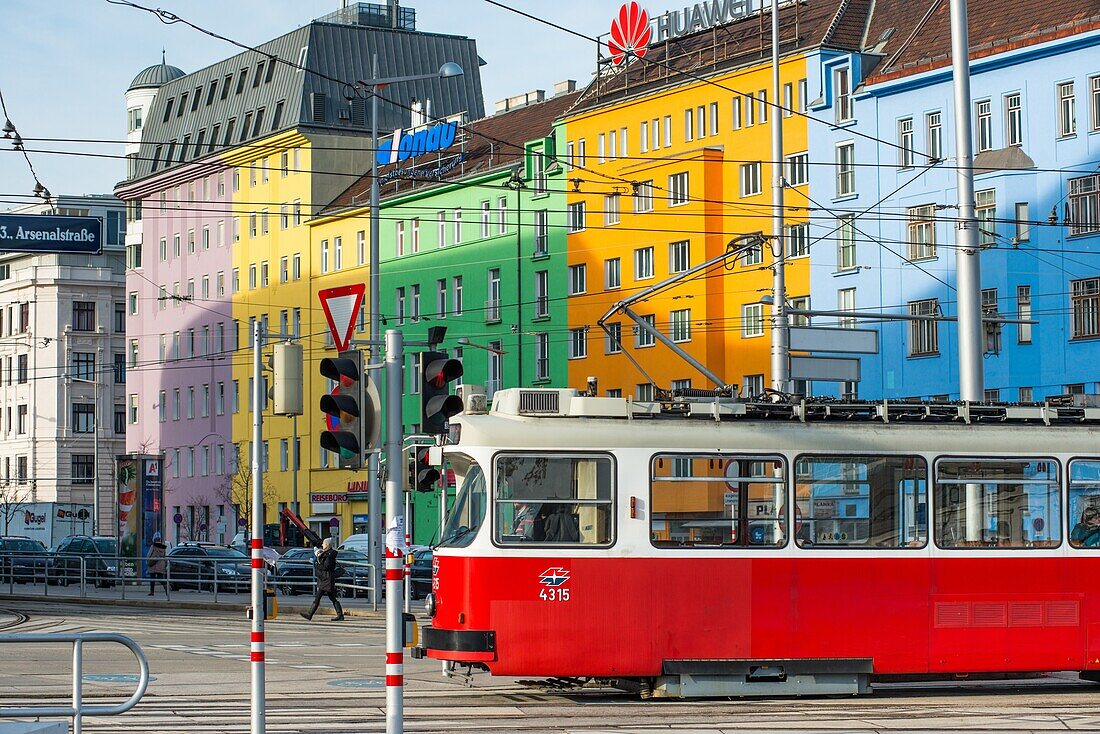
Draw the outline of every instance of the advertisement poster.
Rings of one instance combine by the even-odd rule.
[[[154,535],[159,532],[163,534],[163,463],[160,456],[138,455],[119,456],[116,482],[118,502],[117,528],[120,554],[124,573],[129,576],[146,575],[145,560]]]
[[[160,457],[143,457],[142,462],[141,499],[141,555],[143,559],[147,557],[152,544],[153,537],[158,533],[164,533],[163,513],[163,463]],[[147,575],[145,566],[143,561],[142,568],[142,576]]]

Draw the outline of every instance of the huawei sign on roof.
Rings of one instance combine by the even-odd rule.
[[[630,56],[644,57],[651,42],[662,42],[741,18],[753,12],[753,0],[709,0],[685,7],[681,10],[667,11],[651,20],[648,12],[635,0],[623,4],[612,23],[608,45],[612,63],[619,66]]]

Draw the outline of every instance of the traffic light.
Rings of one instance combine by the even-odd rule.
[[[416,491],[425,492],[434,491],[440,476],[439,470],[432,463],[430,446],[415,447],[414,478],[413,487]]]
[[[447,422],[449,418],[461,412],[463,408],[462,399],[449,393],[449,383],[463,375],[462,363],[458,360],[449,358],[445,352],[428,351],[419,353],[421,382],[421,428],[424,433],[435,435],[447,434]]]
[[[362,467],[364,452],[376,443],[379,426],[378,415],[379,403],[377,393],[369,379],[363,372],[363,355],[358,349],[339,353],[339,357],[322,359],[320,363],[320,375],[336,382],[335,386],[331,392],[322,396],[320,400],[320,408],[326,415],[326,430],[320,434],[320,448],[338,454],[338,468],[357,469]]]

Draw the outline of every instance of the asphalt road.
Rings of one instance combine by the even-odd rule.
[[[476,673],[471,683],[442,677],[438,662],[409,660],[406,666],[406,732],[512,731],[599,734],[606,732],[787,732],[1100,731],[1100,687],[1067,675],[1019,681],[879,686],[867,697],[689,702],[640,700],[632,696],[598,689],[563,695]],[[249,717],[248,621],[238,612],[163,610],[15,601],[0,599],[0,633],[83,631],[117,631],[130,635],[147,651],[154,680],[141,704],[121,717],[85,720],[86,732],[248,732]],[[268,730],[271,734],[384,732],[384,621],[380,614],[352,618],[342,623],[286,617],[268,623]],[[71,664],[68,646],[6,645],[0,653],[0,706],[60,703],[69,697]],[[113,646],[93,646],[85,651],[86,676],[115,676],[135,673],[136,665],[126,650]],[[134,683],[86,678],[85,696],[105,701],[126,698]]]

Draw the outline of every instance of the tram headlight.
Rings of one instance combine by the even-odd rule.
[[[426,596],[424,602],[425,611],[429,617],[434,618],[436,611],[436,600],[433,592],[429,592]]]

